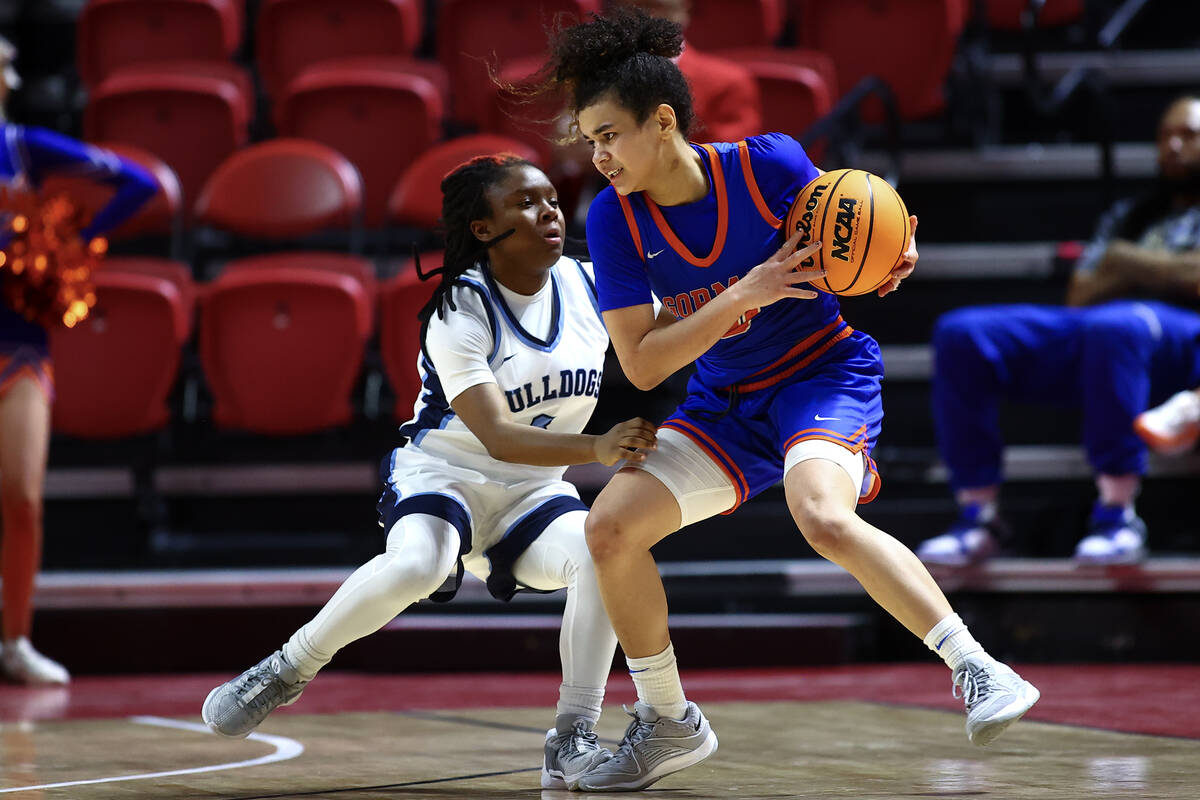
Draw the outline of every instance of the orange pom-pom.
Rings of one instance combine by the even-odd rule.
[[[86,318],[96,300],[91,274],[107,250],[107,242],[99,237],[85,244],[79,235],[87,220],[85,210],[79,207],[65,194],[42,196],[30,191],[0,186],[0,214],[9,218],[2,235],[5,245],[0,255],[0,290],[7,305],[28,319],[48,327],[60,323],[71,327]]]

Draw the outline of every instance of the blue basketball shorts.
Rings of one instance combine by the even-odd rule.
[[[717,466],[734,491],[733,504],[722,513],[730,513],[744,502],[783,479],[788,451],[801,443],[825,441],[862,456],[866,465],[859,502],[869,502],[879,493],[880,479],[870,452],[881,429],[883,415],[881,392],[883,365],[878,345],[871,337],[856,330],[810,365],[772,384],[716,388],[706,385],[698,375],[691,378],[688,397],[660,427],[685,436]],[[646,469],[654,475],[656,452],[647,458]]]

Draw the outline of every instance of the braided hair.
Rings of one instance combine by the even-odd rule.
[[[554,93],[565,90],[572,113],[571,134],[578,136],[578,112],[612,91],[618,102],[631,113],[639,125],[645,122],[660,104],[668,104],[674,109],[679,130],[686,140],[695,120],[693,99],[687,81],[673,60],[683,51],[683,29],[678,23],[649,15],[641,9],[620,8],[605,16],[593,15],[591,21],[560,29],[551,42],[551,57],[540,73],[539,93]]]
[[[488,248],[508,236],[512,231],[505,232],[487,242],[480,241],[470,230],[470,222],[491,216],[492,211],[486,196],[487,190],[503,180],[514,167],[537,166],[513,154],[501,154],[475,157],[454,169],[443,178],[440,186],[443,197],[442,210],[442,221],[445,228],[445,253],[442,267],[427,273],[420,272],[419,258],[415,265],[422,281],[440,275],[440,280],[431,298],[419,312],[418,317],[422,324],[422,341],[426,324],[436,311],[439,318],[444,318],[444,306],[456,311],[452,296],[452,286],[457,279],[475,264],[486,261]]]

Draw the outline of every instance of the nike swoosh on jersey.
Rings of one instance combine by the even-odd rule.
[[[819,421],[840,421],[840,418],[830,417],[824,417],[818,414],[814,414],[814,420]]]
[[[665,248],[658,251],[652,252],[647,253],[647,258],[651,259],[656,257],[664,252],[665,252]]]

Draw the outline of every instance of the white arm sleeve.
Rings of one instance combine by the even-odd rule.
[[[479,295],[474,291],[454,287],[454,299],[457,310],[444,309],[445,318],[440,320],[436,314],[430,319],[426,336],[426,349],[438,374],[447,402],[451,402],[466,389],[485,383],[498,383],[488,361],[493,345],[493,337],[487,312]]]

